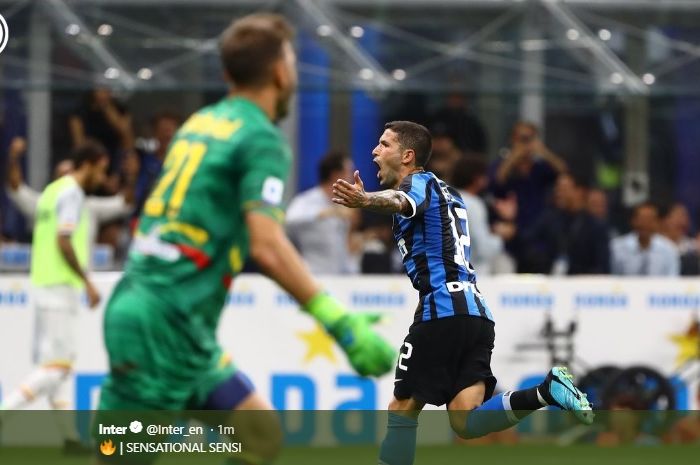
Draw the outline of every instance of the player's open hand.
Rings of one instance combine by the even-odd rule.
[[[345,180],[339,178],[333,185],[333,196],[332,201],[337,204],[352,208],[361,208],[365,206],[367,202],[367,195],[365,191],[363,182],[360,177],[358,169],[354,173],[354,179],[355,183],[351,184]]]

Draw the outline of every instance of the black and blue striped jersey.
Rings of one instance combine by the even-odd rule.
[[[493,321],[491,312],[476,286],[476,273],[470,262],[470,242],[466,207],[460,195],[432,173],[423,171],[406,176],[397,190],[411,203],[412,213],[409,217],[398,214],[394,215],[393,233],[402,256],[405,269],[415,289],[419,291],[420,300],[414,316],[414,323],[459,315],[470,315],[483,317]]]

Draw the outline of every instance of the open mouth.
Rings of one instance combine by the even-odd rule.
[[[378,179],[381,179],[381,166],[377,159],[375,158],[374,157],[373,161],[377,166],[377,175],[376,175]]]

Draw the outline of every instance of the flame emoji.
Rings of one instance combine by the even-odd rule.
[[[114,454],[116,450],[116,448],[113,443],[111,439],[107,439],[109,440],[103,441],[100,445],[100,450],[102,454],[106,456],[110,456]]]

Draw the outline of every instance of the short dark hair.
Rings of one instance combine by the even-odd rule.
[[[534,123],[530,121],[524,120],[519,120],[514,123],[511,129],[510,137],[512,138],[515,134],[516,130],[521,127],[524,127],[529,129],[535,133],[535,135],[539,135],[539,130],[538,126]]]
[[[86,163],[94,164],[98,162],[103,158],[109,157],[109,153],[103,144],[93,139],[89,139],[74,149],[71,156],[75,170],[79,168]]]
[[[658,205],[652,202],[648,201],[644,201],[635,205],[632,210],[632,217],[636,216],[639,211],[644,208],[649,208],[655,210],[657,214],[660,214],[660,209]]]
[[[462,156],[457,162],[454,168],[453,181],[454,187],[461,189],[469,188],[480,176],[485,176],[487,173],[487,163],[483,158],[475,156]]]
[[[267,84],[271,78],[270,70],[273,64],[282,57],[284,42],[292,39],[294,34],[293,28],[282,15],[263,13],[256,13],[233,21],[220,37],[220,58],[224,68],[235,85],[243,87],[255,87]]]
[[[324,156],[319,162],[318,169],[319,181],[322,182],[328,181],[332,173],[334,172],[343,170],[345,164],[350,158],[346,152],[340,151],[331,151]]]
[[[163,120],[170,120],[176,122],[179,126],[182,122],[182,116],[174,110],[168,109],[163,109],[165,110],[160,110],[153,114],[150,120],[151,127],[156,127],[159,122]]]
[[[431,156],[432,144],[432,137],[430,131],[424,126],[414,122],[408,121],[393,121],[385,124],[384,129],[391,130],[397,134],[397,140],[403,149],[412,149],[415,153],[416,167],[422,167],[426,166]]]

